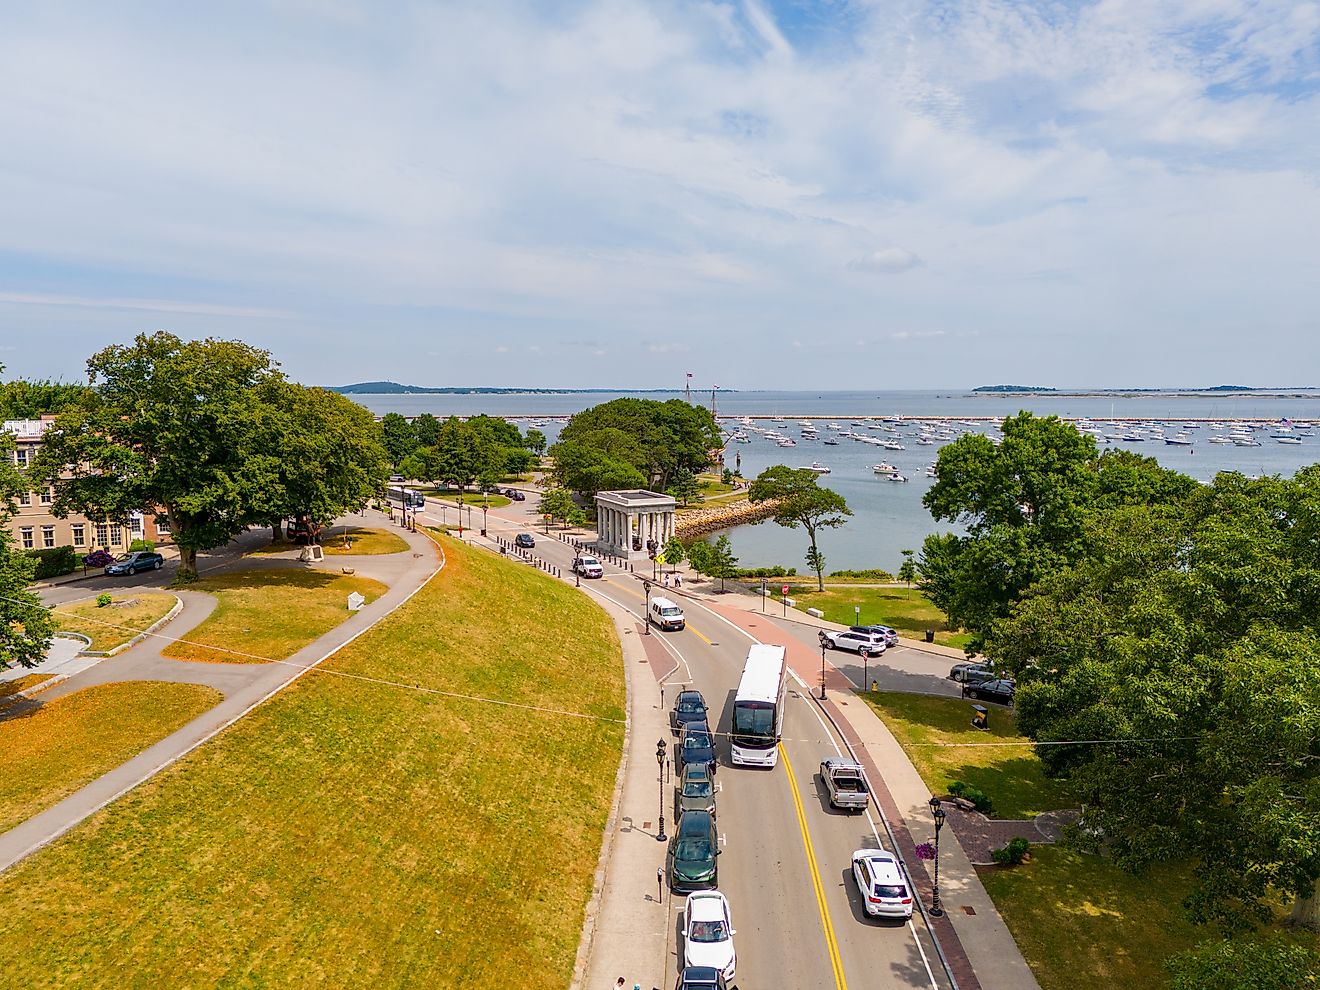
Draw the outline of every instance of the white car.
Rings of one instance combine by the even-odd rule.
[[[821,642],[832,649],[850,650],[860,654],[864,649],[872,656],[879,656],[886,651],[885,635],[877,632],[858,632],[850,629],[843,631],[821,630],[820,635]]]
[[[913,911],[913,898],[912,889],[896,857],[886,850],[870,848],[857,850],[852,855],[853,875],[863,900],[864,909],[869,916],[904,919],[910,918]]]
[[[587,555],[582,555],[574,559],[572,569],[583,577],[590,578],[603,578],[603,567],[595,557]]]
[[[720,972],[726,980],[734,977],[736,958],[732,937],[736,933],[731,926],[729,907],[725,896],[717,890],[690,892],[684,910],[684,965],[688,967],[710,967]]]

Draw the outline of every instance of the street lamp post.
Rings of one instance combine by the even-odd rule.
[[[869,682],[869,665],[870,649],[863,648],[859,651],[864,663],[864,674],[862,688],[865,691]]]
[[[656,841],[664,841],[668,838],[665,833],[664,814],[664,772],[667,743],[662,737],[657,744],[656,754],[659,770],[658,774],[659,786],[659,828]]]
[[[939,853],[940,833],[946,818],[946,812],[942,809],[940,799],[932,796],[929,803],[934,821],[935,831],[935,848],[933,898],[930,914],[934,917],[940,917],[945,914],[941,904],[939,886]]]
[[[767,609],[766,601],[767,603],[767,583],[764,577],[761,580],[761,594],[763,606],[763,615]]]
[[[820,645],[821,651],[821,679],[820,696],[821,700],[825,700],[826,696],[825,678],[826,666],[826,657],[827,641],[822,633]]]
[[[651,587],[651,582],[643,580],[645,598],[644,619],[644,634],[650,635],[649,606],[649,594]]]

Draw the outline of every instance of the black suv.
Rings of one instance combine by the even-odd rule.
[[[737,986],[728,984],[720,972],[712,967],[693,966],[684,968],[679,974],[675,986],[675,990],[738,990]]]
[[[535,538],[529,533],[524,532],[516,535],[514,543],[518,547],[528,549],[535,547]]]

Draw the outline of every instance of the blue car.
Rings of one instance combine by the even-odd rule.
[[[143,551],[138,551],[129,554],[125,557],[107,566],[104,571],[108,575],[132,575],[145,570],[159,569],[163,566],[164,560],[163,556],[159,553]]]
[[[713,738],[705,720],[686,723],[682,728],[681,738],[675,748],[675,757],[679,774],[689,765],[707,765],[713,777],[717,764]]]

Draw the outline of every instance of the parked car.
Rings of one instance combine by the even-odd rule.
[[[705,721],[689,722],[683,727],[680,739],[675,748],[676,764],[680,772],[690,765],[704,765],[709,767],[710,773],[714,775],[716,768],[716,757],[713,738]]]
[[[995,672],[993,666],[985,662],[960,662],[953,665],[947,678],[962,683],[986,681],[995,679]]]
[[[861,765],[853,761],[831,756],[820,763],[820,775],[828,796],[831,806],[844,810],[865,812],[869,803],[869,792]]]
[[[530,549],[535,547],[535,540],[531,533],[521,532],[516,535],[514,542],[516,546],[521,548]]]
[[[715,790],[713,780],[707,765],[694,763],[686,766],[681,771],[675,793],[675,817],[681,817],[683,812],[691,810],[702,810],[716,817]]]
[[[717,858],[719,851],[714,817],[704,811],[689,811],[681,816],[669,844],[666,857],[666,872],[670,889],[677,894],[717,888]]]
[[[671,714],[671,724],[675,730],[682,730],[688,723],[705,722],[708,710],[703,697],[699,691],[692,689],[688,689],[680,692],[676,699]]]
[[[1015,681],[1011,679],[995,679],[985,681],[964,683],[962,687],[963,697],[979,700],[983,700],[1005,705],[1012,705],[1015,692]]]
[[[684,967],[678,975],[674,990],[739,990],[736,985],[728,984],[718,970],[711,967]]]
[[[159,553],[144,551],[135,551],[109,565],[105,569],[106,575],[133,575],[141,571],[162,568],[164,561],[163,556]]]
[[[572,565],[572,570],[583,577],[590,578],[603,578],[603,567],[595,557],[587,555],[582,555],[574,558]]]
[[[526,495],[521,491],[513,488],[509,488],[504,490],[503,494],[513,501],[521,502],[526,500]]]
[[[724,895],[717,890],[690,893],[683,908],[684,966],[708,966],[719,971],[726,980],[735,976],[736,954],[733,942],[735,931],[732,927],[728,902]]]
[[[822,629],[819,635],[822,642],[830,648],[848,650],[860,653],[866,649],[873,657],[885,653],[886,645],[883,634],[872,632],[858,632],[850,629],[841,632]]]
[[[898,645],[898,634],[896,630],[890,627],[882,625],[870,625],[866,626],[851,626],[850,630],[856,632],[873,632],[881,634],[885,639],[886,647],[893,647]]]
[[[854,852],[852,858],[853,876],[862,897],[864,909],[869,916],[906,919],[911,917],[913,909],[912,890],[895,856],[890,852],[880,849],[861,849]]]

